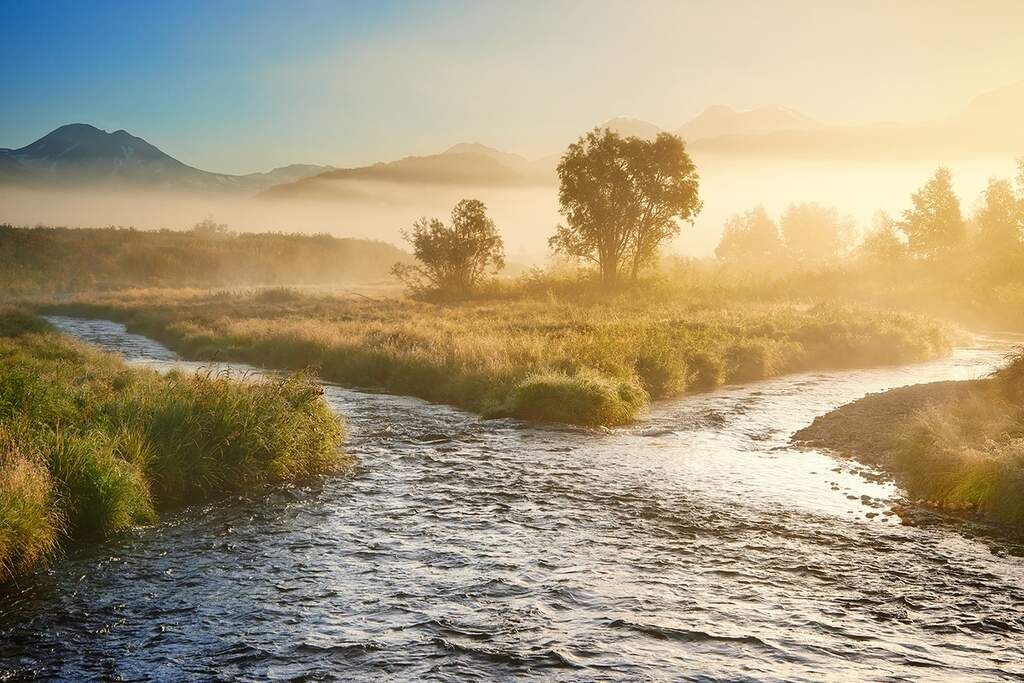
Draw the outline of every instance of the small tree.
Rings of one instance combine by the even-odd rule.
[[[854,222],[848,218],[841,218],[836,207],[828,207],[815,202],[790,205],[780,220],[782,236],[789,256],[797,260],[808,262],[819,262],[837,259],[846,253],[852,243],[856,230]]]
[[[1008,180],[994,179],[989,180],[987,187],[983,195],[984,202],[975,217],[979,231],[977,237],[980,251],[990,256],[1002,256],[1014,253],[1021,247],[1021,237],[1022,205]]]
[[[872,226],[866,235],[860,249],[864,258],[875,263],[888,264],[897,262],[907,255],[907,247],[900,233],[897,222],[887,213],[880,210],[872,219]]]
[[[767,265],[767,261],[778,259],[781,255],[782,245],[778,229],[763,207],[759,205],[743,214],[735,214],[726,221],[720,242],[714,254],[721,260],[748,265],[756,264]]]
[[[196,224],[192,227],[191,232],[199,236],[208,237],[226,237],[232,235],[227,224],[221,224],[216,222],[212,216],[207,216],[204,220]]]
[[[505,265],[503,242],[492,219],[487,216],[485,203],[474,199],[463,199],[452,209],[449,226],[435,218],[423,218],[415,222],[410,231],[403,231],[403,238],[412,245],[414,256],[418,263],[414,265],[396,264],[391,271],[417,294],[432,291],[448,295],[463,295],[478,287],[488,274],[498,273]]]
[[[939,168],[931,179],[917,192],[912,195],[912,208],[904,212],[901,227],[908,236],[910,252],[915,256],[931,259],[949,252],[963,242],[966,234],[966,228],[961,212],[959,200],[952,189],[952,176],[947,168]]]
[[[593,129],[570,146],[558,165],[560,211],[566,220],[566,225],[559,225],[549,244],[556,253],[592,262],[599,268],[604,286],[615,285],[624,274],[635,280],[641,269],[653,261],[661,244],[680,233],[682,220],[691,223],[701,207],[698,195],[699,180],[695,167],[679,137],[664,132],[651,142],[634,137],[625,138],[607,129]]]

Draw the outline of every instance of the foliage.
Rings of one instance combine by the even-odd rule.
[[[912,207],[904,212],[901,227],[908,236],[910,252],[914,255],[921,258],[933,259],[947,254],[963,243],[966,234],[964,221],[961,213],[959,200],[952,189],[952,173],[946,168],[939,168],[931,179],[917,192],[911,195]]]
[[[715,252],[718,258],[733,263],[765,265],[778,260],[782,254],[782,245],[778,228],[762,206],[757,206],[743,214],[735,214],[726,222],[721,240]]]
[[[186,232],[121,229],[18,228],[0,225],[0,294],[57,293],[137,287],[191,287],[300,284],[336,284],[385,279],[393,263],[409,261],[409,255],[393,246],[368,240],[340,239],[326,235],[248,234],[208,234],[205,230]]]
[[[611,298],[594,282],[553,280],[546,290],[536,278],[483,298],[445,306],[417,300],[373,300],[305,295],[278,304],[243,292],[177,299],[165,291],[131,300],[96,297],[46,306],[49,311],[117,319],[188,356],[201,359],[233,359],[268,367],[290,369],[316,366],[324,379],[357,386],[376,386],[398,393],[461,406],[482,413],[584,424],[616,424],[634,418],[648,400],[803,369],[898,362],[936,357],[949,351],[951,341],[944,327],[921,317],[852,308],[758,303],[736,293],[726,298],[716,289],[705,291],[682,280],[641,282]],[[581,395],[571,401],[566,396],[570,391]]]
[[[499,272],[505,265],[503,242],[492,220],[487,216],[485,203],[474,199],[463,199],[452,209],[450,223],[446,226],[441,220],[423,218],[415,222],[411,230],[402,234],[413,248],[416,265],[397,263],[391,271],[416,293],[435,292],[448,295],[464,295],[479,287],[487,275]]]
[[[208,499],[223,492],[256,490],[264,484],[290,480],[325,470],[340,463],[341,426],[322,399],[319,386],[305,375],[245,382],[226,374],[157,373],[151,370],[129,368],[114,356],[100,353],[40,325],[38,320],[15,312],[0,312],[0,582],[55,553],[61,540],[101,536],[154,519],[159,507]]]
[[[896,221],[884,211],[880,211],[873,217],[871,230],[867,233],[860,247],[860,253],[871,263],[884,265],[897,263],[907,255],[907,248]]]
[[[635,281],[641,269],[654,261],[659,247],[667,240],[678,235],[681,229],[680,221],[692,222],[702,206],[698,197],[699,177],[680,137],[664,132],[651,142],[634,137],[623,138],[609,129],[594,129],[569,147],[558,165],[560,210],[566,221],[548,242],[556,253],[591,262],[599,268],[605,286],[615,285],[624,275]]]
[[[782,238],[789,258],[811,263],[836,260],[846,254],[852,244],[856,231],[853,219],[840,217],[837,209],[814,202],[791,204],[780,219]]]

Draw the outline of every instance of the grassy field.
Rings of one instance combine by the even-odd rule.
[[[23,228],[0,224],[0,291],[8,294],[59,293],[132,287],[199,287],[289,284],[337,285],[386,279],[393,264],[409,262],[412,257],[398,248],[382,242],[318,235],[192,231],[147,231],[119,228],[85,229],[53,228]]]
[[[334,468],[344,460],[339,450],[344,428],[324,402],[321,388],[306,375],[247,382],[227,374],[160,373],[129,367],[115,356],[101,353],[59,334],[38,318],[11,311],[0,311],[0,582],[23,573],[55,553],[63,541],[100,536],[155,519],[161,507],[208,499],[224,492],[254,490],[271,483],[295,479]]]
[[[734,382],[755,380],[801,370],[908,362],[936,357],[951,350],[951,333],[945,326],[919,316],[858,308],[769,304],[754,302],[708,303],[722,298],[695,299],[654,289],[625,291],[616,298],[544,295],[525,287],[493,297],[446,306],[406,299],[368,299],[274,290],[255,292],[184,293],[135,291],[42,305],[46,311],[120,320],[190,358],[241,361],[272,368],[314,368],[325,379],[351,385],[372,387],[463,407],[485,415],[607,426],[627,423],[642,413],[649,402]]]

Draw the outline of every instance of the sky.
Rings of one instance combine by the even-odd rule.
[[[673,129],[713,103],[743,108],[766,105],[788,106],[828,123],[940,119],[961,109],[973,96],[1024,78],[1024,1],[873,0],[685,1],[550,1],[354,2],[215,0],[200,2],[63,2],[0,0],[0,92],[0,147],[22,147],[64,123],[86,122],[108,130],[127,129],[188,164],[212,171],[242,174],[291,163],[323,163],[346,166],[440,151],[457,142],[477,141],[535,158],[557,153],[581,132],[616,115],[636,116]]]

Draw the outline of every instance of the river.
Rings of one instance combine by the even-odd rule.
[[[1000,362],[1009,340],[983,337],[941,361],[896,367],[798,374],[657,404],[643,421],[622,430],[586,430],[491,419],[410,398],[326,385],[326,398],[350,425],[346,449],[360,459],[355,470],[306,486],[185,509],[103,543],[79,545],[0,601],[0,678],[462,680],[1006,680],[1024,677],[1024,562],[1019,545],[952,524],[905,527],[886,508],[899,491],[863,470],[820,453],[789,448],[789,436],[821,413],[871,392],[914,383],[982,377]],[[58,328],[139,363],[164,368],[180,363],[169,350],[112,322],[53,317]]]

